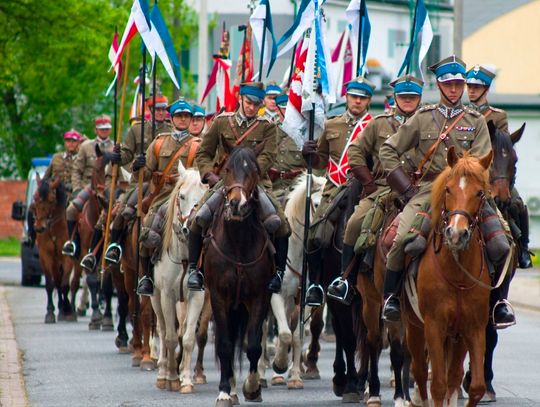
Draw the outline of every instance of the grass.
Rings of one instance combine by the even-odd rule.
[[[0,239],[0,257],[11,256],[20,256],[20,240],[14,237],[7,237],[9,238]]]

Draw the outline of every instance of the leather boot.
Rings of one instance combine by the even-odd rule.
[[[197,266],[201,254],[203,242],[202,236],[198,233],[190,231],[188,238],[189,263],[188,270],[188,275],[187,286],[189,290],[198,291],[204,290],[204,275],[201,268],[200,270]]]
[[[97,262],[96,256],[93,253],[100,240],[102,236],[102,229],[94,229],[93,236],[92,234],[92,239],[88,254],[84,256],[80,263],[81,267],[82,267],[86,270],[91,273],[95,271],[95,269]]]
[[[75,236],[72,241],[71,239],[72,235],[77,223],[77,221],[73,221],[69,220],[67,222],[68,234],[69,238],[70,236],[70,240],[66,241],[63,246],[62,250],[62,254],[73,258],[77,257],[78,247]]]
[[[140,261],[144,270],[144,276],[139,280],[138,285],[136,291],[138,295],[148,296],[152,296],[154,291],[153,272],[153,265],[150,257],[141,257]]]
[[[492,314],[492,322],[495,329],[503,329],[516,324],[515,315],[511,306],[507,300],[511,279],[511,275],[506,275],[505,279],[499,287],[492,291],[492,295],[498,300],[493,307]],[[502,272],[502,266],[498,266],[493,281],[497,282]]]
[[[397,271],[387,270],[386,272],[384,284],[384,295],[385,301],[383,309],[383,319],[388,322],[399,322],[401,313],[400,306],[399,291],[402,278],[402,271]]]
[[[274,239],[275,255],[275,266],[276,270],[267,288],[273,293],[279,293],[281,289],[283,278],[285,272],[287,259],[288,247],[289,240],[287,236]]]
[[[311,283],[306,293],[306,305],[310,306],[315,307],[322,305],[324,298],[324,292],[322,286],[320,285],[320,281],[322,273],[322,250],[318,249],[308,254],[309,275]]]
[[[328,297],[332,298],[346,305],[350,305],[354,296],[356,291],[355,289],[358,270],[357,266],[353,267],[346,279],[342,278],[355,256],[354,246],[344,244],[342,252],[341,275],[331,283],[327,290]]]
[[[110,239],[110,243],[105,253],[105,261],[110,264],[120,264],[121,259],[122,255],[122,248],[120,244],[121,235],[123,230],[116,229],[112,229]]]
[[[521,233],[519,248],[519,259],[518,257],[519,268],[525,269],[532,267],[532,263],[531,254],[528,247],[529,243],[529,224],[528,209],[524,204],[523,209],[519,214],[519,226]]]

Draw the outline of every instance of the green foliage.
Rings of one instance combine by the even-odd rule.
[[[20,256],[20,243],[19,239],[12,237],[8,237],[10,238],[0,239],[0,257],[10,256],[11,257],[16,256]]]
[[[30,166],[30,157],[51,154],[62,141],[61,134],[73,126],[91,138],[94,134],[93,118],[99,114],[106,113],[112,116],[113,108],[112,96],[106,98],[104,93],[113,77],[113,73],[109,71],[108,53],[115,27],[121,37],[133,0],[1,0],[0,5],[0,96],[0,147],[4,155],[0,157],[0,176],[17,176],[12,169],[15,163],[19,174],[25,174]],[[188,49],[197,39],[197,20],[195,12],[182,0],[173,0],[159,4],[166,20],[177,50]],[[128,72],[128,87],[124,117],[127,118],[135,86],[133,82],[141,62],[140,41],[137,37],[131,44],[131,57]],[[163,93],[171,96],[172,88],[163,68],[158,64],[158,75],[164,79]],[[188,96],[194,91],[188,74],[184,73]]]

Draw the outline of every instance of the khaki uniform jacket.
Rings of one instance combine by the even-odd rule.
[[[120,165],[124,166],[133,162],[134,158],[140,153],[141,149],[140,143],[141,137],[141,121],[137,121],[130,127],[121,147],[121,160]],[[143,152],[147,149],[152,140],[152,125],[151,121],[145,121],[144,126],[145,135],[144,136]],[[156,138],[159,134],[173,131],[172,130],[172,125],[166,120],[160,123],[156,122],[156,132],[155,130]]]
[[[291,170],[302,169],[306,167],[306,163],[302,155],[300,147],[282,130],[278,126],[277,152],[277,156],[272,168],[273,168],[281,172],[287,173],[291,171]],[[289,188],[294,181],[294,179],[278,179],[273,182],[273,191]]]
[[[391,171],[402,164],[400,157],[409,150],[414,149],[417,162],[421,161],[433,144],[437,141],[439,134],[455,121],[457,115],[447,119],[438,109],[439,105],[428,105],[419,109],[416,114],[400,127],[396,133],[383,143],[379,151],[379,158],[385,171]],[[486,122],[481,114],[464,106],[465,114],[450,130],[448,134],[448,144],[455,146],[457,154],[466,151],[477,157],[482,157],[490,151],[491,147],[490,138]],[[431,178],[441,173],[448,166],[446,161],[448,146],[442,141],[424,167],[423,172]]]
[[[507,114],[504,110],[493,107],[488,105],[480,106],[480,112],[485,118],[486,122],[490,121],[490,120],[494,122],[495,126],[499,129],[504,132],[509,132],[508,123],[508,118]]]
[[[257,161],[260,167],[261,173],[261,182],[265,188],[271,189],[272,185],[267,173],[275,160],[277,149],[276,145],[277,141],[277,126],[261,116],[250,121],[249,126],[245,122],[239,127],[236,117],[236,113],[224,113],[216,117],[210,128],[204,136],[196,157],[196,163],[203,180],[207,174],[214,171],[216,166],[220,164],[226,155],[222,143],[222,137],[226,139],[231,145],[235,145],[237,139],[234,130],[240,138],[245,133],[258,122],[257,128],[251,131],[239,144],[239,146],[255,148],[259,144],[264,142],[264,150],[257,156]]]
[[[71,179],[75,161],[77,153],[71,154],[67,152],[58,152],[53,155],[51,162],[45,173],[44,177],[48,177],[56,179],[60,179],[64,185],[67,191],[72,191],[72,183]]]
[[[80,145],[73,169],[71,180],[73,192],[80,190],[90,183],[96,157],[95,147],[98,142],[95,138],[91,140],[87,140]],[[113,147],[113,143],[109,138],[104,142],[99,142],[100,147],[103,152],[112,152]]]

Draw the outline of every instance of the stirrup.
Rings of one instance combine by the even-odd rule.
[[[324,291],[321,285],[319,284],[311,284],[309,288],[308,286],[308,291],[313,290],[319,290],[320,292],[321,302],[319,303],[312,302],[308,302],[308,296],[306,296],[306,305],[313,307],[317,307],[321,306],[324,300]]]
[[[82,267],[89,272],[92,273],[95,269],[97,261],[95,256],[90,252],[81,260],[80,265]]]
[[[145,296],[152,296],[153,294],[154,287],[154,283],[151,277],[144,275],[138,282],[136,292],[138,295]],[[141,290],[141,284],[143,284],[145,280],[149,280],[150,285],[151,283],[152,293],[145,292]]]
[[[117,243],[114,242],[109,245],[105,254],[105,258],[106,262],[113,264],[119,264],[123,254],[122,247]],[[117,258],[111,257],[109,253],[111,253],[113,249],[117,249],[118,251],[118,256]]]
[[[398,317],[396,320],[388,319],[385,315],[385,311],[387,307],[389,301],[394,297],[395,297],[395,294],[391,294],[384,302],[382,312],[382,318],[385,322],[390,323],[396,323],[401,321],[401,308],[398,312]],[[399,304],[401,305],[398,297],[396,297],[398,301]]]
[[[352,288],[347,279],[344,279],[340,276],[331,282],[327,290],[327,297],[331,298],[346,305],[350,305],[352,302],[355,293],[354,288]],[[340,283],[345,285],[345,293],[341,296],[337,295],[332,288],[336,288]]]
[[[62,254],[66,256],[73,257],[74,257],[77,250],[77,247],[74,241],[70,240],[69,240],[65,242],[62,248]]]
[[[202,272],[197,268],[198,269],[194,269],[188,274],[187,288],[192,291],[204,291],[204,276]],[[197,285],[190,283],[190,279],[193,277],[198,279],[197,284]]]
[[[492,323],[495,329],[504,329],[511,326],[516,325],[516,321],[514,309],[512,305],[505,299],[501,300],[499,300],[494,306],[492,311],[491,320]],[[506,304],[509,309],[514,317],[514,319],[512,322],[502,323],[495,323],[495,312],[496,308],[501,304]]]

